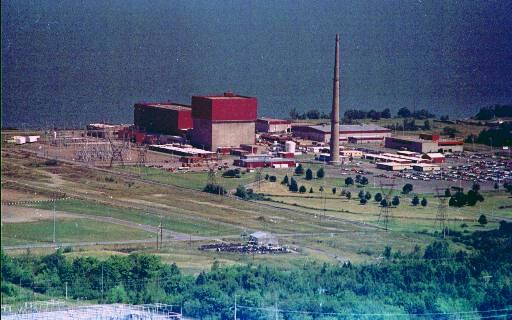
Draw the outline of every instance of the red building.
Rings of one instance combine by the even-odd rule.
[[[239,96],[232,93],[224,93],[224,95],[212,96],[192,96],[192,107],[193,129],[191,138],[193,145],[210,150],[217,150],[217,148],[232,147],[237,147],[243,144],[247,144],[251,145],[255,143],[255,123],[257,115],[257,99],[252,97]]]
[[[142,102],[134,105],[134,123],[137,128],[146,132],[175,135],[182,134],[193,127],[192,114],[192,110],[190,106],[168,102],[160,103],[154,103]]]

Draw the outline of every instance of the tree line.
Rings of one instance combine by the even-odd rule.
[[[67,258],[61,250],[46,256],[23,255],[11,256],[1,253],[2,300],[19,296],[21,289],[63,298],[67,283],[69,299],[95,300],[99,302],[152,303],[157,302],[181,305],[186,316],[202,319],[233,319],[235,298],[239,307],[237,315],[240,319],[266,319],[270,316],[266,308],[275,306],[296,312],[281,312],[282,319],[336,319],[321,313],[366,314],[373,313],[422,315],[426,318],[446,319],[448,314],[479,311],[486,316],[504,314],[488,310],[500,310],[512,307],[512,223],[501,222],[498,229],[467,234],[450,232],[451,239],[473,249],[472,251],[451,249],[447,241],[435,241],[423,249],[418,246],[408,253],[388,247],[383,250],[381,262],[356,265],[347,262],[336,265],[324,263],[310,262],[288,269],[264,265],[239,265],[224,267],[215,262],[210,271],[195,276],[183,274],[176,265],[164,264],[158,256],[138,253],[125,256],[111,256],[104,260],[92,257]]]

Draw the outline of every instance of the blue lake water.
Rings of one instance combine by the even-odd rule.
[[[11,1],[2,1],[2,126],[76,126],[95,121],[105,121],[129,123],[133,121],[133,104],[137,101],[172,101],[189,104],[191,96],[230,91],[259,98],[259,116],[287,117],[291,107],[303,112],[312,108],[330,112],[334,37],[337,31],[341,36],[341,108],[380,109],[388,107],[394,111],[404,106],[413,109],[426,108],[437,114],[458,117],[471,116],[481,106],[512,102],[512,5],[510,1],[476,2],[435,1],[252,1]]]

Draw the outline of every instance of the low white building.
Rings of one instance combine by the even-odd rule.
[[[249,237],[249,241],[259,246],[274,247],[278,247],[279,243],[277,237],[271,234],[271,233],[260,231],[259,231],[252,233]]]

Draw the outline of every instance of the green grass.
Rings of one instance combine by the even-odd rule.
[[[163,228],[169,230],[203,236],[214,235],[222,235],[237,234],[239,230],[225,225],[221,225],[211,222],[188,219],[184,216],[179,217],[175,216],[167,215],[160,217],[156,215],[134,209],[109,206],[93,202],[73,199],[58,201],[56,204],[56,210],[60,211],[110,217],[119,219],[153,226],[157,226],[162,222]],[[53,203],[38,203],[33,206],[41,209],[53,209]]]
[[[152,233],[118,225],[84,219],[67,219],[65,220],[58,220],[56,224],[56,238],[57,242],[76,242],[80,241],[87,242],[112,241],[126,240],[147,239],[153,236]],[[33,243],[37,242],[50,243],[53,239],[53,221],[43,221],[20,223],[14,223],[4,224],[2,228],[2,245],[13,245],[23,243]]]
[[[125,168],[117,168],[117,169],[139,175],[145,179],[181,187],[189,188],[197,190],[202,190],[208,182],[208,172],[171,173],[161,169],[151,168],[123,167]],[[216,177],[217,183],[219,183],[227,189],[234,189],[238,186],[254,182],[255,178],[255,173],[242,173],[240,178],[226,178],[222,177],[223,171],[216,171]]]

